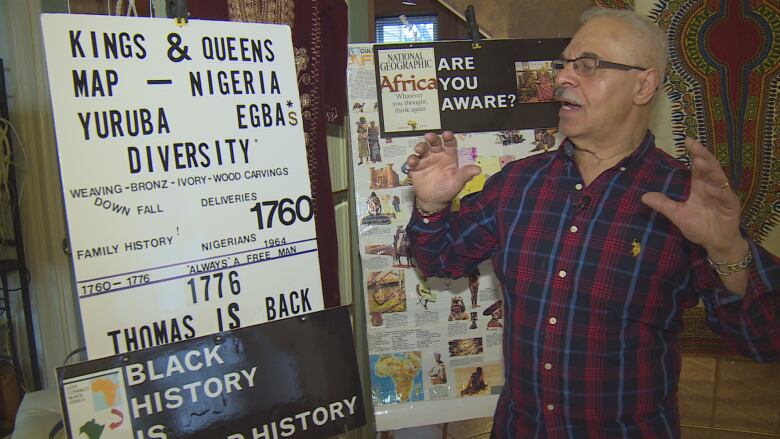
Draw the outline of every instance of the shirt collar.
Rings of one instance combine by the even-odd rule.
[[[641,161],[651,151],[655,149],[654,136],[650,130],[647,131],[645,136],[637,148],[628,156],[623,159],[618,165],[623,166],[627,166],[635,162]],[[558,157],[563,160],[574,162],[574,157],[575,147],[573,142],[567,136],[563,141],[558,150]]]

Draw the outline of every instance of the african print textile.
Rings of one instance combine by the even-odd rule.
[[[708,1],[704,0],[658,0],[652,6],[648,14],[668,35],[670,60],[665,88],[672,103],[672,127],[678,158],[687,160],[683,144],[685,135],[697,137],[715,154],[724,166],[734,188],[743,203],[743,223],[749,235],[761,243],[777,225],[780,218],[780,142],[775,132],[778,114],[778,95],[780,48],[777,38],[780,33],[780,6],[777,1],[749,0]],[[603,7],[630,8],[633,2],[618,0],[597,0],[596,4]]]
[[[780,77],[780,46],[777,39],[780,34],[780,5],[775,1],[737,0],[715,1],[665,0],[656,3],[649,15],[669,34],[670,60],[666,90],[673,103],[672,116],[673,130],[680,157],[685,156],[682,144],[685,135],[698,137],[707,145],[724,165],[733,187],[743,201],[743,223],[749,235],[760,243],[778,223],[780,215],[780,143],[776,129],[778,114],[778,81]]]

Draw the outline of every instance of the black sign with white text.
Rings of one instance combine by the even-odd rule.
[[[132,439],[165,438],[241,439],[324,438],[364,425],[366,421],[348,309],[341,307],[162,346],[108,357],[59,368],[60,394],[65,417],[65,430],[70,438]]]
[[[549,62],[559,57],[570,40],[561,39],[505,40],[485,40],[481,48],[473,49],[470,41],[458,41],[374,46],[374,58],[377,71],[377,93],[379,101],[381,136],[386,137],[421,134],[428,131],[453,130],[460,132],[476,132],[535,128],[557,124],[559,103],[553,100],[555,73]]]

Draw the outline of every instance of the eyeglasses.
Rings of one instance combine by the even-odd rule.
[[[641,67],[605,61],[593,56],[583,56],[573,59],[568,59],[562,58],[551,62],[552,68],[556,70],[563,70],[568,62],[572,62],[574,70],[579,76],[588,77],[594,76],[598,68],[607,69],[612,69],[628,71],[633,69],[642,70],[647,70],[648,68]]]

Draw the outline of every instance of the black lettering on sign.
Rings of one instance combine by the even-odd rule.
[[[225,37],[213,36],[215,37],[203,37],[201,42],[203,57],[209,60],[229,61],[258,62],[271,62],[275,59],[272,40],[255,40],[247,38]]]
[[[123,188],[120,184],[116,184],[112,186],[102,186],[87,188],[81,188],[69,189],[70,194],[72,198],[86,198],[96,196],[103,196],[116,194],[120,194],[123,192]]]
[[[129,34],[125,32],[116,33],[108,32],[99,32],[91,31],[85,38],[89,41],[82,41],[82,31],[69,30],[69,41],[71,49],[71,56],[74,58],[89,58],[90,56],[95,59],[126,59],[130,58],[145,59],[147,54],[146,50],[143,44],[146,40],[142,34]]]
[[[281,293],[276,297],[270,296],[265,298],[266,304],[266,312],[268,321],[298,315],[311,311],[312,309],[308,296],[309,288],[301,288],[303,289],[293,291],[286,293]]]
[[[221,332],[227,329],[238,329],[241,325],[240,319],[238,315],[239,307],[238,303],[229,303],[226,312],[221,308],[217,307],[217,317],[218,331]]]
[[[201,72],[189,72],[189,79],[192,96],[217,95],[251,95],[282,94],[277,74],[274,70],[269,73],[262,71],[255,72],[247,70],[213,71],[208,70]]]
[[[196,337],[196,332],[193,326],[193,322],[194,318],[190,315],[185,315],[180,318],[172,318],[138,326],[133,326],[109,331],[106,335],[111,338],[115,354],[137,350],[181,341],[185,339],[190,339]]]
[[[85,140],[89,140],[94,135],[101,139],[123,137],[127,136],[132,137],[155,134],[170,134],[170,129],[164,109],[161,107],[155,110],[151,110],[144,108],[123,111],[117,110],[96,111],[84,113],[79,112],[78,117],[82,127]]]
[[[297,115],[293,112],[286,114],[281,103],[272,104],[263,103],[259,104],[242,105],[242,104],[236,105],[237,125],[239,129],[258,128],[281,126],[286,126],[288,123],[287,118],[291,119],[289,125],[296,125],[297,121]]]
[[[95,69],[90,72],[86,70],[73,70],[72,75],[75,97],[108,97],[113,96],[113,89],[119,83],[118,74],[115,70],[108,69],[104,71]]]
[[[215,140],[213,144],[205,142],[196,143],[187,141],[159,145],[127,146],[129,172],[133,174],[160,171],[167,172],[172,170],[196,168],[207,168],[213,166],[217,166],[249,163],[249,139],[226,139],[222,140]],[[240,172],[237,177],[240,179]]]

